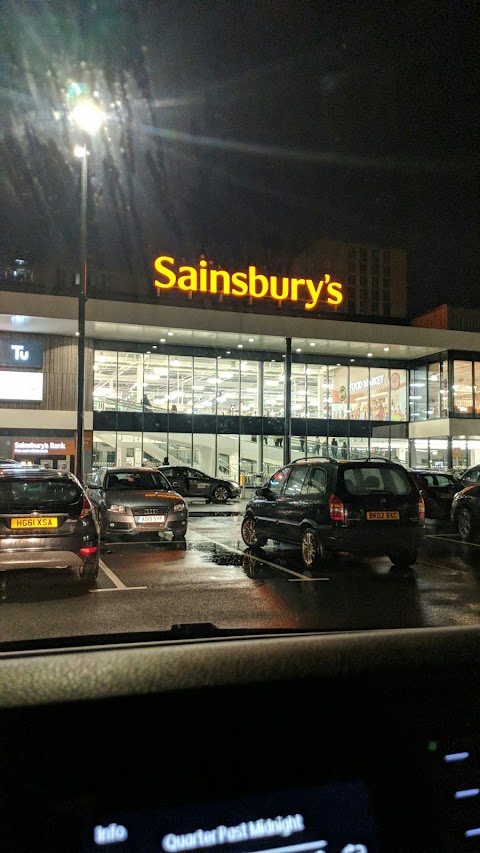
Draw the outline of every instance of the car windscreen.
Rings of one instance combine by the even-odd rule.
[[[427,486],[431,487],[449,489],[453,486],[458,488],[458,483],[452,475],[432,473],[424,473],[421,475]]]
[[[107,481],[106,486],[107,490],[136,490],[159,489],[170,489],[171,487],[167,479],[159,471],[135,471],[124,471],[116,472],[107,476]]]
[[[0,480],[0,512],[30,511],[46,509],[67,512],[82,502],[82,493],[80,487],[72,480],[46,479],[19,478],[8,480]]]
[[[409,477],[403,469],[380,466],[365,465],[343,469],[343,479],[346,490],[353,495],[365,495],[377,493],[387,493],[400,496],[409,495],[412,491],[412,485]]]

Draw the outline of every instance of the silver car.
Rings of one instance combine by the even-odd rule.
[[[148,468],[111,468],[101,467],[87,484],[88,494],[96,512],[102,536],[106,539],[115,536],[137,537],[149,534],[162,538],[169,538],[174,541],[183,541],[187,530],[188,512],[185,502],[181,496],[173,490],[169,482],[159,470]]]

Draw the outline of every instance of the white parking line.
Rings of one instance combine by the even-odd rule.
[[[107,576],[114,583],[115,587],[113,588],[101,588],[88,590],[93,593],[120,591],[146,589],[146,586],[127,587],[107,565],[106,565],[102,559],[99,560],[99,565],[102,570]]]
[[[479,543],[468,542],[464,542],[460,540],[451,540],[454,544],[458,544],[463,545],[470,547],[475,547],[479,548],[480,547]],[[431,538],[440,539],[443,541],[445,541],[446,536],[434,535],[429,534],[424,538]],[[456,537],[456,534],[452,534],[455,535]]]
[[[327,577],[321,578],[311,578],[302,574],[286,568],[277,564],[271,562],[261,557],[250,554],[246,555],[245,552],[231,546],[226,545],[202,534],[195,531],[189,531],[189,539],[192,535],[199,537],[204,540],[219,546],[228,551],[242,556],[246,556],[250,559],[256,560],[260,563],[271,567],[293,576],[295,581],[304,581],[308,582],[315,581],[328,581],[331,579]]]

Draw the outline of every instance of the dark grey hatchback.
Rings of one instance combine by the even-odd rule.
[[[424,501],[413,479],[403,466],[390,461],[374,459],[353,461],[330,459],[314,459],[292,463],[276,473],[265,486],[257,490],[254,497],[247,506],[242,525],[242,538],[249,547],[262,547],[268,539],[300,545],[304,566],[310,569],[336,552],[349,552],[356,555],[373,556],[388,555],[395,565],[406,568],[416,561],[424,529],[425,510]]]
[[[72,474],[44,469],[33,470],[23,467],[0,470],[0,573],[11,570],[45,568],[63,569],[71,567],[77,569],[80,581],[86,585],[93,585],[98,573],[99,547],[99,530],[93,515],[92,506],[81,484]]]

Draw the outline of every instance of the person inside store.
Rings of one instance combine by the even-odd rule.
[[[341,452],[341,456],[343,459],[347,459],[348,455],[348,450],[346,441],[344,441],[342,445]]]
[[[333,438],[331,442],[331,446],[332,456],[337,459],[338,447],[338,443],[336,438]]]
[[[143,407],[145,411],[152,411],[152,406],[150,401],[147,395],[145,394],[144,393],[143,400]]]

